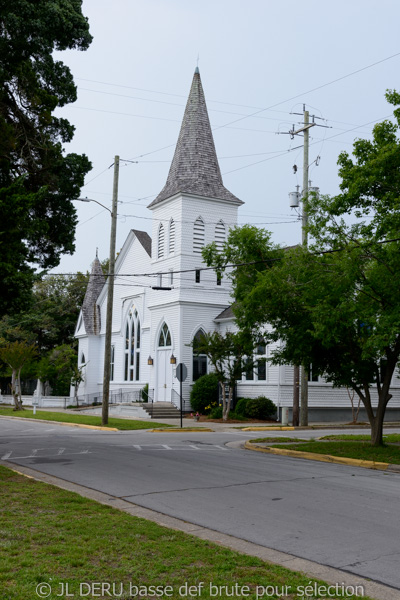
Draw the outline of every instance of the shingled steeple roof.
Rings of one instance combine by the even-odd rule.
[[[238,205],[244,203],[224,187],[215,148],[202,85],[198,68],[196,68],[179,135],[173,159],[165,186],[160,193],[147,208],[153,207],[164,200],[178,193],[183,193],[197,195],[225,200]]]
[[[100,322],[100,309],[97,304],[97,300],[105,283],[105,279],[101,265],[97,255],[94,261],[93,261],[85,296],[82,306],[82,312],[86,333],[89,335],[98,335],[100,332],[101,323]]]

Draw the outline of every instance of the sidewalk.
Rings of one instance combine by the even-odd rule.
[[[271,431],[282,431],[280,422],[252,422],[246,421],[230,422],[224,423],[205,420],[203,421],[196,421],[189,417],[183,417],[182,423],[184,429],[211,429],[216,432],[227,430],[242,430],[246,428],[248,433],[252,431],[248,428],[262,428],[271,427]],[[317,429],[351,429],[370,430],[370,423],[362,423],[355,425],[347,423],[331,422],[333,423],[321,422],[312,422],[309,426],[303,427],[296,427],[292,431],[310,430]],[[141,417],[122,415],[113,415],[110,410],[110,417],[115,417],[119,419],[135,420],[149,423],[149,429],[152,428],[152,422],[167,424],[171,426],[175,429],[180,429],[180,417],[176,418],[158,418],[153,420],[149,417]],[[101,407],[92,407],[79,410],[68,409],[40,408],[42,412],[54,412],[70,414],[83,414],[97,416],[101,415]],[[400,428],[400,422],[389,422],[384,424],[384,428]],[[289,431],[288,435],[292,435]],[[265,432],[269,431],[264,429]]]

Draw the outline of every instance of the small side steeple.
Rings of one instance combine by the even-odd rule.
[[[225,200],[240,205],[244,203],[224,187],[216,153],[198,66],[196,67],[185,111],[175,152],[166,183],[162,191],[147,208],[151,208],[166,199],[178,193],[185,193]]]
[[[82,312],[86,333],[89,335],[99,335],[101,327],[100,318],[100,309],[96,302],[105,284],[105,279],[101,265],[97,255],[97,249],[96,252],[96,257],[93,262],[84,300],[82,306]]]

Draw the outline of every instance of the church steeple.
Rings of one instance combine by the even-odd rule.
[[[221,199],[240,205],[241,201],[224,187],[215,148],[198,66],[195,71],[190,92],[183,119],[180,132],[173,159],[165,186],[148,208],[152,208],[162,201],[178,193],[183,193]]]
[[[101,265],[96,252],[96,259],[93,261],[85,296],[82,306],[82,312],[86,333],[89,335],[98,335],[100,332],[100,310],[96,303],[104,285],[105,279]]]

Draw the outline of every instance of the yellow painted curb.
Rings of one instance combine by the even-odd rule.
[[[202,428],[201,427],[197,428],[177,428],[173,429],[169,428],[163,429],[154,429],[149,432],[157,433],[174,432],[174,433],[179,432],[213,432],[214,430],[206,428]]]
[[[242,429],[242,431],[294,431],[296,427],[290,426],[262,426],[260,427],[247,427]]]
[[[0,415],[0,418],[9,419],[13,419],[28,422],[35,422],[53,424],[64,426],[70,426],[91,429],[109,431],[119,431],[119,429],[115,428],[99,426],[83,424],[76,423],[62,422],[55,421],[42,419],[38,419],[26,417],[21,417],[5,415]]]
[[[252,444],[246,440],[245,444],[245,448],[250,450],[272,454],[317,461],[333,463],[351,466],[361,467],[370,469],[386,471],[389,465],[389,463],[370,461],[359,459],[354,459],[323,454],[300,451],[296,451],[283,448],[275,448],[267,447],[263,448]]]
[[[16,469],[10,467],[6,467],[8,468],[13,472],[14,472],[24,477],[29,478],[35,480],[35,478],[31,476],[21,472]]]
[[[97,426],[85,424],[81,424],[64,422],[57,422],[53,421],[50,423],[59,424],[65,426],[74,426],[82,428],[99,430],[108,431],[119,431],[119,429],[115,428],[101,426]],[[44,421],[47,422],[51,422],[49,421]]]

